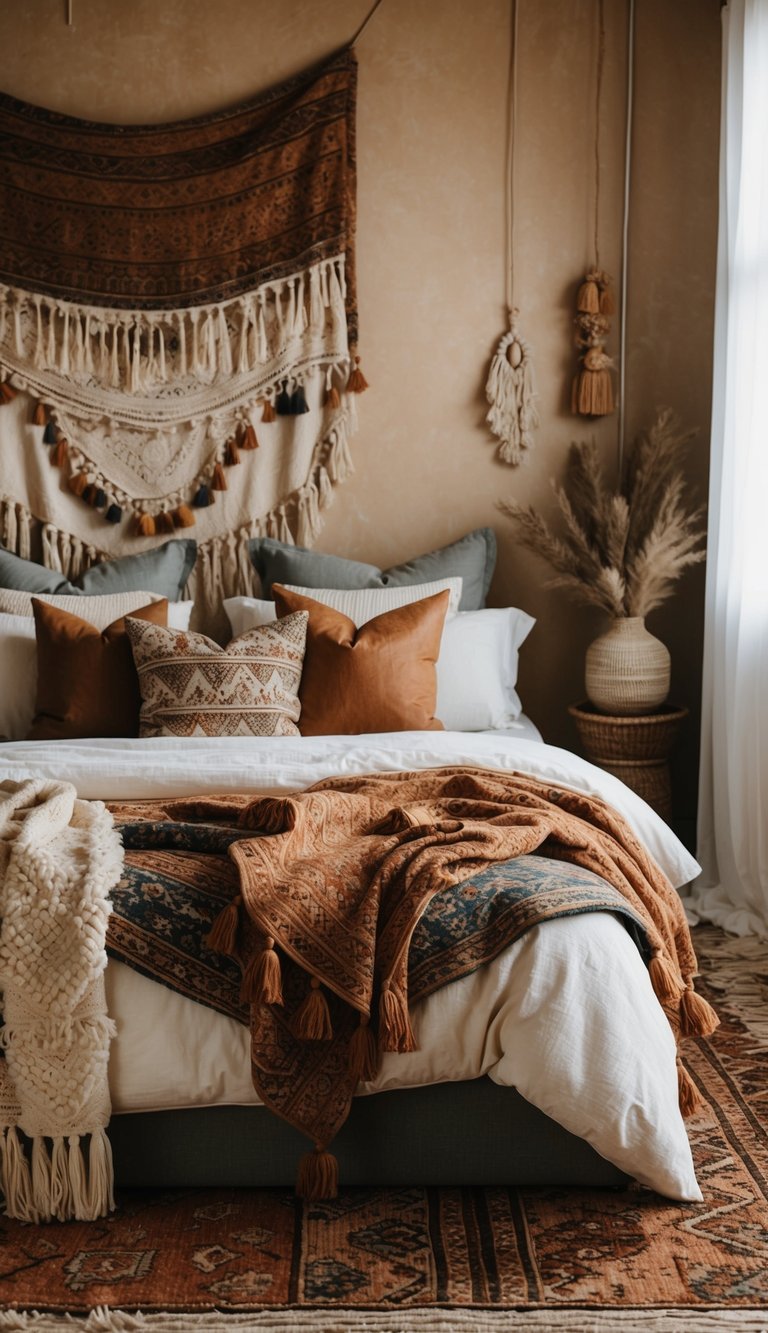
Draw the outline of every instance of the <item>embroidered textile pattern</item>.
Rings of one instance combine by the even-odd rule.
[[[0,783],[0,988],[3,994],[2,1046],[6,1057],[0,1060],[0,1180],[7,1214],[25,1221],[100,1217],[113,1207],[111,1151],[104,1130],[111,1113],[106,1067],[114,1025],[107,1015],[103,979],[109,891],[119,877],[122,857],[120,842],[103,803],[79,801],[71,783],[31,781]],[[18,1134],[17,1126],[31,1143],[28,1151]],[[82,1135],[91,1135],[88,1150],[81,1142]]]
[[[252,1071],[261,1101],[315,1141],[315,1152],[301,1162],[297,1187],[306,1197],[325,1197],[334,1191],[335,1161],[326,1148],[346,1118],[357,1081],[372,1078],[381,1051],[413,1051],[414,1040],[409,1019],[408,950],[414,928],[433,897],[493,863],[536,851],[588,869],[613,884],[643,924],[650,952],[649,976],[676,1036],[712,1032],[718,1018],[693,990],[696,961],[680,899],[622,819],[601,800],[517,775],[503,775],[480,769],[448,768],[432,772],[330,779],[292,796],[248,798],[223,796],[145,804],[148,817],[207,821],[238,818],[241,830],[260,834],[233,842],[228,850],[240,873],[240,894],[219,915],[208,938],[212,947],[238,959],[243,971],[242,998],[252,1002]],[[678,1067],[681,1110],[690,1114],[699,1101],[681,1063]],[[133,805],[116,809],[119,819],[129,819]]]
[[[28,457],[0,467],[0,539],[24,556],[32,520],[43,525],[43,555],[51,566],[121,553],[127,542],[197,524],[206,557],[198,573],[227,594],[251,585],[245,541],[260,534],[309,544],[319,528],[319,510],[350,467],[347,443],[355,425],[354,393],[366,386],[354,356],[357,334],[354,258],[356,61],[347,48],[326,62],[230,110],[171,124],[132,126],[91,124],[0,96],[0,394],[4,429],[34,433]],[[25,426],[26,403],[12,401],[18,388],[38,399],[31,426]]]
[[[142,702],[139,731],[140,736],[298,735],[299,692],[308,620],[307,612],[299,612],[242,634],[223,649],[204,635],[172,630],[130,617],[125,621],[137,671]],[[144,633],[153,628],[160,633]]]

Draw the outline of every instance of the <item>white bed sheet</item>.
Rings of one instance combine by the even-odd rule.
[[[513,1086],[548,1115],[590,1142],[601,1155],[658,1192],[682,1200],[700,1200],[685,1127],[678,1108],[674,1041],[638,953],[620,923],[608,913],[552,921],[527,933],[494,962],[426,999],[413,1014],[420,1051],[386,1057],[376,1082],[363,1091],[488,1075],[500,1083]],[[117,799],[233,791],[276,792],[302,788],[331,775],[466,765],[521,772],[603,797],[623,814],[675,886],[681,888],[699,872],[694,859],[651,808],[615,778],[569,752],[509,732],[501,733],[395,733],[375,736],[312,738],[238,738],[16,743],[0,744],[0,778],[47,777],[72,781],[83,799]],[[239,1025],[111,961],[107,971],[108,1002],[119,1031],[110,1056],[110,1083],[115,1111],[255,1101],[249,1073],[248,1032]]]

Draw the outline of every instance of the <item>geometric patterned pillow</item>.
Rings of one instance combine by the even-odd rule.
[[[137,670],[142,701],[139,735],[143,737],[168,736],[243,736],[300,735],[296,722],[300,714],[299,691],[309,614],[301,610],[269,625],[249,630],[223,648],[202,634],[173,630],[128,617],[125,622]]]

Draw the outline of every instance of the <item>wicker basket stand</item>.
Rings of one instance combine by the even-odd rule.
[[[601,713],[587,702],[568,707],[576,725],[582,749],[587,759],[619,778],[646,801],[667,821],[671,817],[672,802],[671,781],[668,761],[681,727],[688,714],[688,708],[667,704],[644,716],[617,716]]]

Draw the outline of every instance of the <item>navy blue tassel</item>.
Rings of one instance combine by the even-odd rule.
[[[99,509],[103,507],[106,502],[106,492],[101,488],[97,488],[92,503],[93,507]]]
[[[45,427],[43,437],[43,443],[50,445],[57,443],[58,437],[58,429],[54,422],[49,420]]]
[[[105,515],[105,519],[109,522],[115,524],[120,522],[122,518],[122,508],[115,503],[111,503],[108,508]]]
[[[303,386],[299,385],[294,391],[290,398],[291,403],[290,412],[293,415],[299,415],[309,412],[309,408],[306,401],[305,392]]]
[[[278,415],[293,415],[292,402],[292,397],[289,393],[286,386],[278,393],[275,404],[275,409]]]
[[[201,484],[196,492],[192,502],[194,506],[202,508],[207,507],[212,503],[211,496],[207,485]]]

